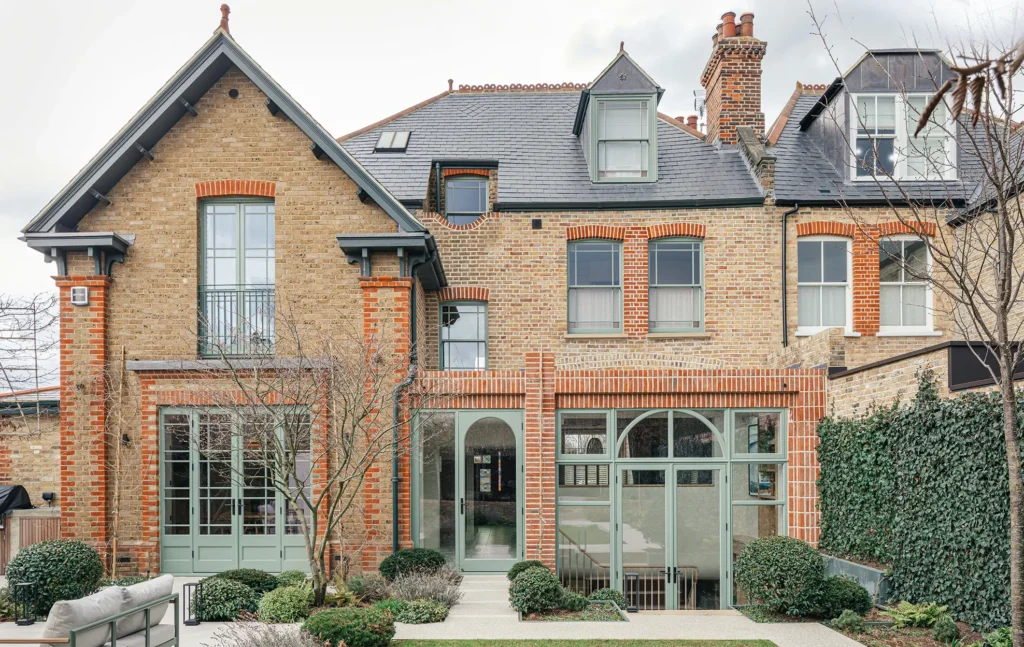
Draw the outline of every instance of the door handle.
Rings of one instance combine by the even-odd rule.
[[[465,500],[464,498],[460,498],[460,514],[464,515],[465,513]]]
[[[677,567],[672,567],[672,582],[673,584],[677,583],[678,571]]]

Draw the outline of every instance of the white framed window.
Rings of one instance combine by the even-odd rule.
[[[956,148],[954,139],[955,125],[945,104],[941,103],[936,107],[929,122],[917,137],[912,136],[919,118],[932,95],[919,93],[904,95],[890,94],[852,94],[853,110],[850,117],[851,140],[854,144],[851,159],[852,179],[872,181],[876,178],[904,180],[928,180],[957,179]]]
[[[613,241],[589,240],[570,242],[568,249],[568,333],[622,333],[623,308],[622,289],[622,243]]]
[[[843,328],[848,332],[852,332],[852,292],[851,288],[852,262],[849,238],[821,236],[800,238],[798,242],[798,335],[809,335],[828,328]]]
[[[471,176],[448,178],[445,183],[445,214],[448,221],[454,224],[468,224],[477,220],[488,208],[488,195],[489,179],[484,177]]]
[[[932,329],[932,292],[928,281],[931,273],[931,261],[927,243],[913,235],[887,238],[880,241],[879,268],[880,290],[880,334],[891,333],[930,333]]]
[[[654,155],[653,133],[655,126],[649,99],[596,99],[596,114],[597,181],[647,181],[655,179],[657,164],[653,161]]]

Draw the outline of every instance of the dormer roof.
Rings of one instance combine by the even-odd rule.
[[[579,135],[591,95],[623,95],[656,94],[656,103],[659,102],[665,90],[632,59],[620,43],[620,50],[613,59],[581,93],[573,128],[573,135]]]

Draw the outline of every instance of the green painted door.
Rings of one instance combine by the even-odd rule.
[[[505,572],[523,556],[522,465],[522,442],[523,422],[522,413],[517,411],[459,411],[456,417],[456,496],[458,500],[456,531],[457,560],[460,570],[471,572]]]

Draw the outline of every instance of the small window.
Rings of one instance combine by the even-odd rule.
[[[445,303],[441,305],[441,325],[440,329],[441,355],[441,370],[479,370],[486,369],[487,361],[487,307],[485,303]]]
[[[925,96],[913,96],[907,98],[906,120],[907,142],[905,149],[906,165],[906,177],[913,179],[936,179],[942,177],[949,177],[955,172],[954,151],[949,133],[951,128],[946,107],[943,101],[937,104],[930,119],[917,137],[913,137],[919,118],[929,99]]]
[[[857,112],[854,116],[856,133],[857,177],[895,175],[896,149],[896,97],[870,95],[857,97]]]
[[[616,333],[622,330],[621,242],[585,241],[570,243],[568,251],[568,320],[568,333]]]
[[[798,327],[808,332],[833,327],[849,327],[849,242],[845,240],[800,240],[798,244]]]
[[[489,179],[481,177],[455,177],[447,180],[445,186],[446,219],[453,224],[468,224],[477,220],[488,209],[488,195]]]
[[[645,100],[631,101],[616,101],[602,100],[597,102],[597,132],[598,178],[607,180],[616,179],[646,178],[650,177],[651,152],[649,102]]]
[[[907,96],[891,94],[862,94],[854,97],[854,111],[850,117],[851,138],[855,141],[854,154],[854,178],[871,180],[870,178],[920,180],[955,179],[956,175],[954,134],[955,124],[945,103],[939,102],[923,130],[914,137],[920,115],[931,98],[928,94],[918,94]]]
[[[602,456],[607,454],[608,416],[605,412],[592,413],[588,412],[582,413],[565,412],[560,414],[559,418],[560,426],[560,453],[564,456]]]
[[[407,148],[411,132],[409,131],[383,131],[380,135],[375,147],[375,152],[405,152]]]
[[[919,239],[888,239],[882,241],[879,259],[880,285],[880,324],[882,328],[909,328],[926,329],[930,328],[928,279],[929,275],[929,257],[927,245]]]
[[[652,241],[649,248],[649,332],[662,332],[697,331],[702,329],[703,322],[702,257],[702,242],[678,239]]]

